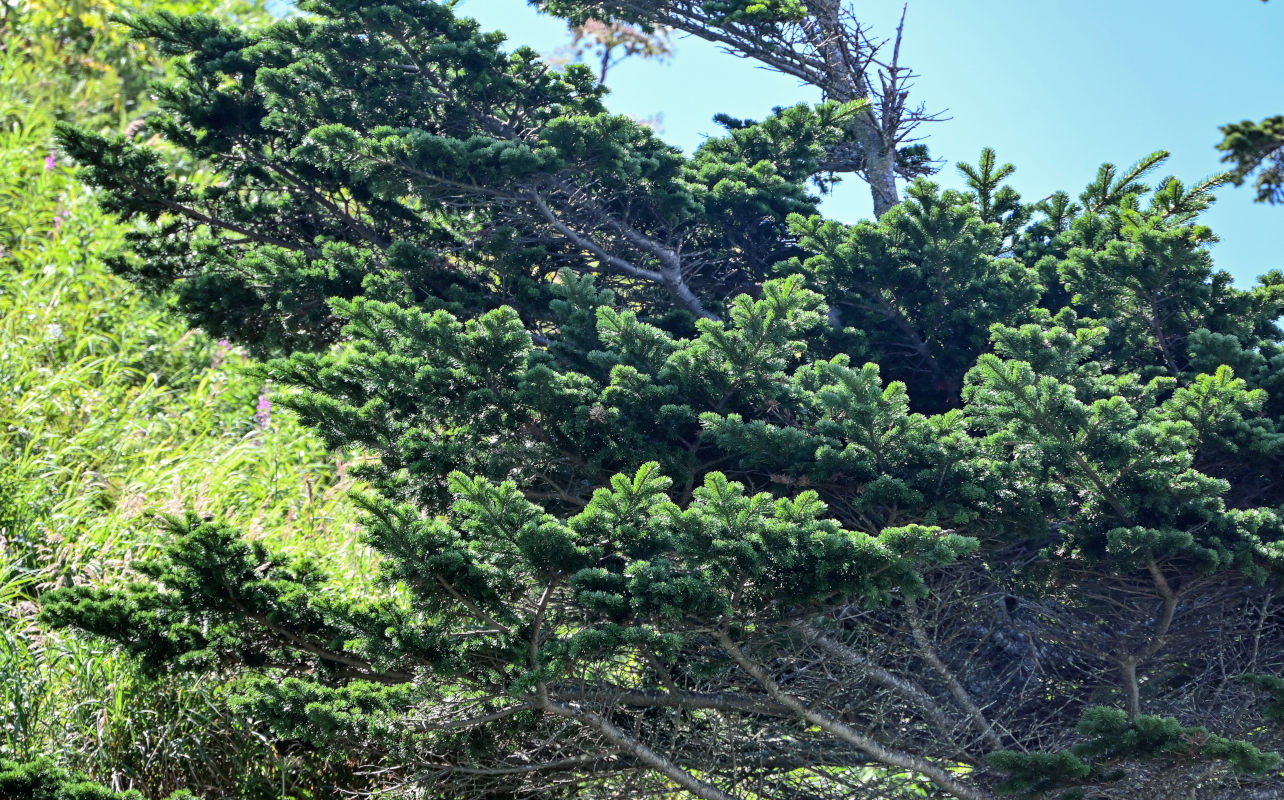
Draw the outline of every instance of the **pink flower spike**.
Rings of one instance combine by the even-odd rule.
[[[226,339],[221,339],[216,343],[216,347],[211,366],[212,370],[218,368],[223,362],[227,354],[231,348],[231,343]]]
[[[45,171],[48,172],[54,170],[57,165],[56,151],[50,151],[45,160],[44,165]]]
[[[260,394],[256,411],[256,419],[257,423],[261,429],[265,429],[270,425],[271,419],[272,404],[266,392],[265,386],[264,393]]]

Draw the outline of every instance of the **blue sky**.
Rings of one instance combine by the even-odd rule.
[[[953,119],[923,128],[934,156],[947,162],[937,180],[951,186],[962,185],[952,165],[959,160],[972,161],[987,144],[1019,169],[1011,181],[1027,199],[1038,199],[1062,188],[1076,196],[1104,160],[1126,165],[1159,148],[1174,153],[1161,175],[1173,174],[1189,183],[1221,170],[1218,125],[1284,112],[1284,1],[1231,0],[909,0],[902,60],[920,74],[913,96]],[[661,113],[663,138],[687,150],[720,130],[711,118],[717,112],[758,119],[774,106],[818,99],[814,92],[693,38],[677,38],[675,57],[664,65],[636,60],[621,65],[609,76],[611,110],[646,118]],[[1203,219],[1223,240],[1213,248],[1217,265],[1246,285],[1268,269],[1284,268],[1284,207],[1253,204],[1251,187],[1220,189],[1218,203]],[[523,0],[464,0],[460,12],[506,33],[511,41],[551,53],[567,42],[564,24],[532,11]],[[851,178],[825,202],[826,215],[850,222],[870,215],[868,192],[860,181]],[[903,4],[889,0],[861,0],[856,6],[876,34],[892,33]]]

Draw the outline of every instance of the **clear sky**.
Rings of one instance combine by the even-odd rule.
[[[987,145],[1019,169],[1011,181],[1027,199],[1039,199],[1061,188],[1076,196],[1105,160],[1126,166],[1154,150],[1167,149],[1174,155],[1157,178],[1170,173],[1189,183],[1221,170],[1218,125],[1284,113],[1284,1],[1234,0],[909,0],[902,60],[920,74],[913,97],[953,119],[924,127],[926,145],[946,166],[936,179],[950,186],[962,185],[952,165],[975,157]],[[687,150],[721,129],[711,121],[716,112],[759,119],[775,106],[818,99],[815,93],[694,38],[677,38],[675,57],[664,65],[636,60],[617,67],[609,77],[611,110],[640,117],[662,116],[662,136]],[[1219,202],[1203,218],[1223,240],[1214,249],[1216,263],[1246,285],[1266,270],[1284,267],[1284,207],[1253,204],[1251,187],[1226,187],[1218,192]],[[550,54],[567,42],[564,24],[530,10],[524,0],[463,0],[461,12],[507,34],[510,40]],[[825,214],[847,222],[869,216],[870,205],[864,184],[852,178],[825,201]],[[891,34],[903,4],[898,0],[858,0],[857,9],[877,34]]]

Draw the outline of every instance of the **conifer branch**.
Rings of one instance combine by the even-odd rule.
[[[684,789],[702,800],[737,800],[737,798],[698,778],[680,767],[672,760],[658,753],[642,742],[628,735],[602,716],[572,704],[550,700],[544,707],[550,713],[572,719],[596,731],[606,740],[642,763],[662,774]]]
[[[819,648],[828,655],[844,663],[883,687],[895,692],[911,702],[927,720],[941,730],[947,730],[953,726],[935,700],[917,683],[874,664],[864,655],[826,635],[810,623],[800,623],[799,628],[814,641]]]
[[[499,622],[479,606],[461,594],[451,582],[444,577],[439,575],[435,579],[440,586],[452,597],[468,610],[475,618],[508,635],[512,635],[512,628]]]
[[[591,254],[610,270],[625,275],[665,286],[681,304],[699,318],[718,319],[706,310],[700,300],[685,282],[682,274],[681,261],[676,252],[641,234],[621,221],[610,218],[607,224],[619,231],[628,241],[658,257],[662,267],[658,271],[639,267],[623,258],[613,255],[590,237],[577,231],[558,217],[539,193],[531,191],[529,198],[542,217],[575,246]]]
[[[1003,744],[994,727],[983,711],[974,701],[952,670],[941,660],[923,626],[923,622],[914,599],[907,596],[904,600],[906,618],[909,622],[911,633],[921,656],[944,681],[951,695],[964,711],[989,748],[996,751],[1002,749]]]
[[[795,713],[799,718],[862,750],[876,761],[923,775],[943,790],[962,800],[991,800],[990,795],[978,789],[963,784],[946,770],[919,757],[894,750],[826,714],[813,710],[797,698],[786,693],[762,668],[747,657],[724,630],[720,630],[715,634],[719,645],[745,673],[761,685],[772,698]]]

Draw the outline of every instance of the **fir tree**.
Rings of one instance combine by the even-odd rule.
[[[436,797],[627,797],[679,789],[703,799],[921,795],[979,800],[1007,791],[1058,796],[1268,797],[1280,790],[1279,686],[1284,677],[1284,626],[1276,610],[1284,558],[1284,353],[1276,320],[1284,310],[1284,274],[1240,290],[1210,260],[1211,231],[1197,222],[1217,182],[1150,181],[1163,152],[1124,170],[1106,164],[1075,203],[1066,192],[1030,205],[1002,181],[1013,171],[989,152],[962,170],[970,191],[947,191],[920,177],[875,220],[848,226],[819,218],[812,189],[885,100],[854,90],[818,107],[781,108],[763,121],[723,120],[727,133],[685,156],[636,122],[607,113],[595,75],[574,64],[559,74],[436,2],[320,0],[303,15],[250,35],[205,18],[142,17],[134,29],[189,59],[183,78],[159,91],[165,111],[148,122],[166,149],[63,127],[60,138],[115,213],[140,222],[116,268],[173,300],[197,325],[269,355],[263,374],[292,393],[282,401],[335,445],[365,450],[367,534],[388,593],[356,599],[310,562],[288,561],[216,520],[167,518],[168,548],[122,591],[80,586],[45,595],[46,619],[111,639],[152,669],[218,672],[239,682],[238,701],[286,738],[389,771],[389,780]],[[823,28],[829,3],[556,4],[559,13],[697,28],[789,72],[786,44]],[[830,63],[831,79],[868,80]]]

